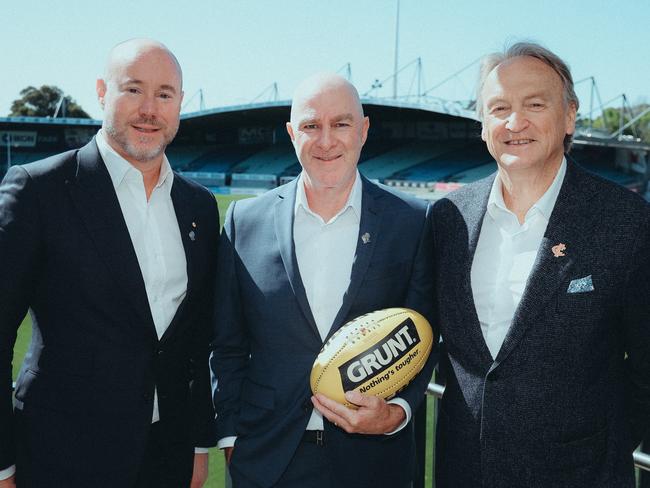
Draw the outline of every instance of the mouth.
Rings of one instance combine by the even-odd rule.
[[[511,146],[521,146],[529,144],[535,142],[535,140],[531,139],[515,139],[517,140],[513,140],[505,141],[505,144]]]
[[[133,124],[132,127],[133,128],[137,131],[146,134],[150,134],[155,133],[161,130],[161,127],[157,126],[145,125],[144,124],[138,125]]]
[[[314,156],[314,158],[320,161],[328,162],[333,161],[343,156],[341,155],[343,154],[336,154],[338,155],[324,156]]]

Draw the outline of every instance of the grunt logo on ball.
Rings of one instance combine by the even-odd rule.
[[[370,376],[376,376],[370,387],[389,379],[390,374],[394,374],[394,369],[380,377],[378,375],[397,363],[403,357],[415,346],[421,342],[415,324],[411,319],[407,318],[390,332],[384,339],[374,345],[338,367],[344,392],[353,390],[366,381]],[[398,364],[395,369],[400,369],[404,365]],[[405,364],[410,363],[410,354]],[[361,388],[362,393],[367,388]]]

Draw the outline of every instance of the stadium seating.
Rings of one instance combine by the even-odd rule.
[[[231,172],[232,167],[264,148],[264,146],[256,145],[229,145],[212,148],[191,162],[186,168],[186,170],[206,172],[223,172],[227,173]]]
[[[170,145],[166,150],[166,154],[169,160],[171,166],[175,169],[184,169],[208,150],[209,150],[209,146],[186,146]]]
[[[359,166],[359,170],[367,177],[371,179],[383,180],[410,167],[415,166],[432,159],[441,153],[449,150],[454,144],[446,142],[434,143],[428,141],[419,141],[400,146],[395,149],[365,160]]]
[[[409,167],[390,176],[392,179],[433,182],[440,181],[446,182],[453,181],[452,176],[472,168],[476,168],[492,161],[491,157],[482,143],[466,143],[462,146],[447,146],[447,151],[419,164]]]
[[[245,159],[232,167],[231,169],[233,173],[247,173],[273,175],[280,175],[288,168],[296,163],[296,156],[291,145],[285,144],[278,144],[256,153]]]

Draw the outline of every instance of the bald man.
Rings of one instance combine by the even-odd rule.
[[[220,243],[216,312],[216,333],[211,361],[219,446],[225,449],[234,487],[320,488],[349,487],[396,488],[410,486],[414,465],[414,446],[411,419],[423,396],[433,368],[432,360],[400,396],[388,402],[354,392],[346,397],[359,408],[349,409],[320,394],[312,398],[309,383],[311,367],[324,342],[347,321],[368,312],[389,307],[409,307],[432,317],[432,247],[426,202],[410,198],[373,183],[359,174],[357,164],[370,127],[354,87],[339,76],[324,74],[307,79],[296,90],[287,128],[303,171],[296,180],[256,198],[231,204]]]
[[[163,45],[152,40],[136,39],[119,44],[110,53],[104,78],[97,81],[97,94],[104,113],[103,126],[95,138],[83,148],[10,169],[0,187],[0,487],[157,487],[200,487],[207,477],[207,449],[214,439],[208,363],[212,289],[219,221],[215,199],[206,189],[173,172],[164,152],[178,130],[182,91],[182,73],[176,57]],[[17,328],[30,308],[33,322],[32,342],[16,382],[15,405],[12,409],[11,362]]]

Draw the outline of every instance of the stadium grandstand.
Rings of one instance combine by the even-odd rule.
[[[363,97],[364,108],[371,121],[371,129],[359,163],[359,170],[369,178],[433,200],[460,186],[484,177],[495,171],[496,166],[480,138],[480,126],[473,113],[458,104],[403,101],[396,99]],[[255,194],[266,191],[290,180],[300,173],[300,168],[285,126],[290,110],[290,101],[270,101],[203,110],[182,115],[178,135],[166,152],[174,168],[210,188],[216,193],[238,193]],[[18,117],[0,118],[0,176],[10,165],[23,164],[81,146],[90,140],[100,127],[102,121],[88,119]],[[626,138],[616,138],[585,129],[577,132],[571,157],[590,171],[649,197],[650,161],[650,145]]]

